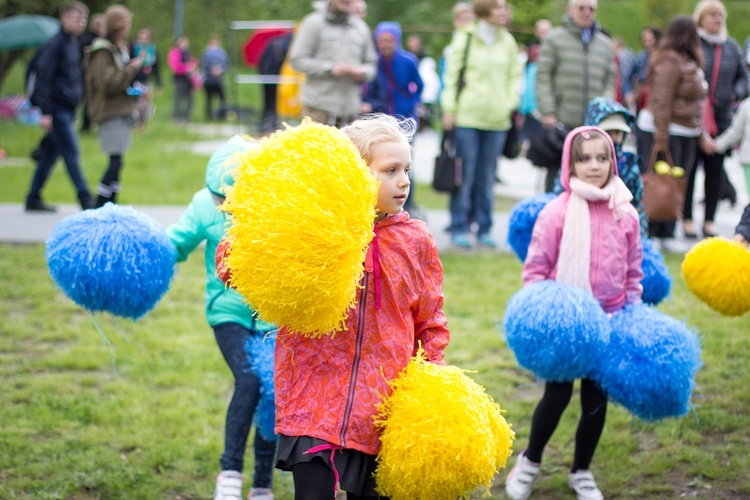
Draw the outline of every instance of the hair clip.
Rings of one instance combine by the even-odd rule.
[[[587,140],[590,139],[590,134],[589,136],[588,132],[585,131],[580,134]]]

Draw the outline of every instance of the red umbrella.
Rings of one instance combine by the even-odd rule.
[[[292,32],[292,29],[276,28],[257,29],[249,38],[243,47],[244,59],[246,65],[253,67],[257,67],[261,56],[268,42],[273,38],[280,35],[284,35]]]

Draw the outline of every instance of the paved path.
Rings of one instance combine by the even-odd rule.
[[[41,213],[25,213],[21,204],[0,204],[0,242],[19,243],[37,243],[46,241],[55,225],[66,216],[77,213],[79,209],[77,205],[58,205],[58,212],[53,214]],[[501,159],[500,176],[504,182],[495,186],[496,193],[510,198],[521,199],[542,191],[543,181],[543,171],[533,167],[524,157],[514,160]],[[720,205],[717,216],[717,228],[720,234],[730,237],[740,217],[742,209],[748,202],[748,195],[744,191],[745,184],[742,169],[734,159],[728,158],[726,164],[727,172],[738,190],[740,199],[734,209],[724,202]],[[419,134],[415,141],[415,178],[421,183],[431,183],[434,158],[439,150],[439,138],[434,132],[428,131]],[[428,210],[427,222],[441,250],[450,249],[449,235],[443,230],[449,225],[450,219],[447,210]],[[157,206],[135,205],[134,208],[148,214],[165,227],[177,221],[185,207],[180,206]],[[508,213],[496,213],[492,233],[497,242],[504,243],[507,235]],[[208,156],[224,141],[204,141],[193,144],[192,149],[194,153]],[[690,246],[678,238],[670,249],[677,251],[686,251]],[[702,172],[698,172],[696,198],[702,200]],[[702,204],[696,204],[695,219],[700,222],[703,217]],[[237,131],[227,131],[228,135]]]

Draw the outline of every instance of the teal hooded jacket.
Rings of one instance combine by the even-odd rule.
[[[254,312],[237,291],[228,287],[217,277],[214,257],[219,243],[224,236],[228,223],[226,213],[218,209],[224,198],[224,188],[233,184],[233,170],[236,164],[236,153],[255,146],[240,135],[233,137],[213,154],[208,164],[206,175],[206,188],[196,192],[191,202],[176,224],[169,227],[167,232],[177,251],[177,262],[185,261],[193,250],[205,241],[206,288],[205,293],[206,316],[209,324],[213,327],[220,324],[230,322],[237,323],[249,329],[265,332],[276,328],[272,325],[264,322],[255,317]]]

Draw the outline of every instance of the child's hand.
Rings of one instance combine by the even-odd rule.
[[[734,237],[734,241],[742,245],[747,248],[750,242],[749,242],[745,239],[743,235],[737,233]]]

